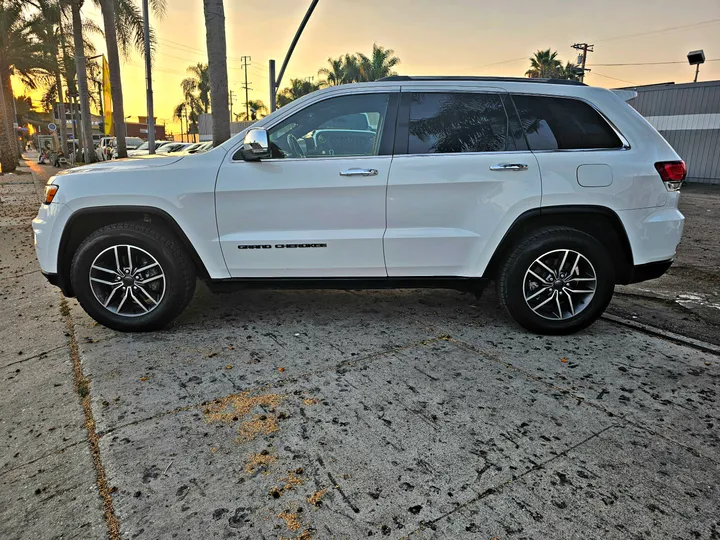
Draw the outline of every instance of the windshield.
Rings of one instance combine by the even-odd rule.
[[[131,147],[138,147],[142,145],[143,143],[142,139],[141,139],[137,137],[130,137],[126,138],[126,146]]]
[[[150,147],[149,146],[148,142],[145,142],[136,149],[138,150],[146,150]]]

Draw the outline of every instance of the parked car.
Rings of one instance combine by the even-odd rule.
[[[209,142],[201,143],[200,145],[194,153],[200,153],[205,152],[212,149],[213,147],[213,142],[211,141],[207,141]]]
[[[116,137],[106,137],[100,140],[100,151],[104,157],[98,156],[100,161],[105,161],[111,159],[117,159],[118,156],[117,151],[117,141]],[[143,140],[138,137],[126,137],[126,150],[131,151],[136,149],[143,144]]]
[[[683,161],[657,131],[616,93],[578,83],[543,79],[390,77],[379,82],[329,87],[294,101],[209,152],[76,168],[49,179],[46,197],[33,224],[38,259],[43,273],[101,324],[123,331],[158,330],[178,315],[190,303],[198,276],[212,287],[441,287],[478,292],[490,280],[496,281],[500,300],[515,320],[529,330],[547,334],[567,334],[587,327],[604,312],[616,285],[657,278],[671,266],[685,221],[678,209],[679,190],[687,172]]]
[[[145,140],[140,146],[133,150],[128,152],[128,157],[136,157],[150,154],[149,153],[149,142]],[[171,141],[161,141],[155,141],[155,152],[158,153],[163,145],[171,144]]]
[[[188,147],[192,145],[192,143],[176,142],[171,142],[161,146],[157,151],[157,153],[167,154],[172,153],[181,152],[185,152]]]
[[[188,145],[184,150],[184,152],[191,153],[189,154],[196,153],[199,148],[204,144],[206,143],[189,143],[189,147]]]
[[[102,137],[96,150],[97,157],[99,161],[105,161],[111,159],[114,146],[115,137]]]

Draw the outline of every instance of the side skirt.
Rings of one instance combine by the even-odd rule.
[[[238,290],[257,289],[329,289],[352,290],[429,288],[449,289],[480,294],[490,281],[486,278],[440,277],[388,277],[366,278],[238,278],[206,281],[209,288],[213,293],[233,292]]]

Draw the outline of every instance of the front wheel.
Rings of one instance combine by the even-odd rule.
[[[71,281],[78,300],[87,313],[104,326],[121,331],[148,331],[162,328],[182,312],[193,296],[196,281],[194,267],[179,243],[170,233],[156,227],[140,222],[110,224],[94,232],[83,241],[74,256],[71,267]]]
[[[587,327],[600,317],[611,300],[615,283],[615,271],[608,252],[602,244],[591,236],[575,229],[563,227],[554,227],[541,230],[519,243],[506,258],[498,277],[498,290],[501,301],[512,317],[526,329],[542,334],[571,334]]]

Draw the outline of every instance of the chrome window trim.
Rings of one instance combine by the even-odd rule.
[[[373,155],[371,156],[330,156],[307,158],[276,158],[264,159],[254,162],[271,163],[275,162],[279,163],[300,162],[306,162],[310,163],[313,162],[331,160],[362,160],[371,159],[392,158],[395,156],[389,155]],[[236,163],[253,163],[242,159],[238,160],[231,159],[231,162]]]
[[[532,154],[532,150],[502,150],[504,151],[486,152],[454,152],[432,153],[410,154],[397,154],[392,156],[394,159],[410,157],[420,157],[443,156],[454,156],[458,155],[471,156],[494,156],[506,154]]]

